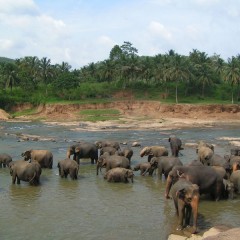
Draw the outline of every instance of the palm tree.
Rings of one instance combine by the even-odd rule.
[[[176,54],[175,54],[169,58],[171,58],[170,66],[166,71],[166,76],[170,78],[169,79],[175,82],[175,90],[176,102],[178,105],[178,85],[180,81],[182,81],[187,80],[190,74],[186,57]]]
[[[233,57],[228,59],[228,63],[224,68],[224,80],[230,83],[231,84],[232,100],[232,104],[234,103],[234,99],[233,95],[234,85],[239,83],[240,79],[240,63],[236,57]]]
[[[51,65],[51,60],[46,58],[47,57],[45,57],[40,60],[40,64],[39,69],[41,78],[46,88],[46,96],[47,94],[47,86],[50,81],[50,80],[53,76],[53,69]]]

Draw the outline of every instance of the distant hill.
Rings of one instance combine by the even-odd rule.
[[[0,63],[4,62],[7,63],[14,63],[15,61],[16,60],[4,57],[0,57]]]

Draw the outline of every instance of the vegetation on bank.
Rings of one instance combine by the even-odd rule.
[[[0,58],[0,108],[7,110],[13,105],[17,103],[24,103],[28,102],[37,105],[41,103],[95,103],[126,99],[153,100],[169,103],[239,103],[240,97],[240,55],[230,57],[227,61],[223,60],[220,56],[216,54],[209,56],[204,52],[194,49],[190,52],[188,56],[181,55],[172,50],[167,53],[154,56],[138,56],[138,50],[129,42],[124,42],[121,46],[115,45],[111,50],[108,59],[94,63],[90,63],[86,66],[79,69],[73,69],[66,61],[59,64],[51,64],[51,60],[46,57],[40,59],[35,56],[29,56],[15,60],[4,58]]]

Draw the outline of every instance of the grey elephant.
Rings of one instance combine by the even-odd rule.
[[[63,177],[67,178],[68,174],[72,180],[74,180],[78,179],[79,166],[76,161],[72,160],[68,158],[67,159],[61,160],[58,163],[59,174],[63,179]]]
[[[147,174],[145,173],[148,173],[150,177],[151,176],[152,176],[154,171],[154,167],[153,169],[150,163],[151,162],[144,162],[142,163],[138,163],[135,167],[134,165],[133,171],[139,171],[140,169],[140,174],[143,176]]]
[[[41,168],[40,164],[36,161],[31,162],[27,162],[24,160],[18,160],[10,163],[10,174],[12,177],[12,182],[14,185],[17,179],[17,184],[20,184],[20,181],[25,181],[30,183],[30,185],[38,185],[40,182],[40,176],[42,171]]]
[[[182,147],[182,143],[181,139],[180,139],[175,136],[170,136],[168,140],[170,144],[170,148],[171,150],[172,156],[177,157],[179,156],[179,151],[184,149]]]
[[[111,146],[108,146],[100,148],[100,155],[102,155],[106,152],[107,152],[111,155],[118,154],[118,150],[115,148]]]
[[[240,193],[240,170],[235,170],[237,171],[233,171],[231,175],[229,180],[233,183],[234,187],[234,191],[238,193],[239,195]]]
[[[104,178],[105,180],[106,178],[108,182],[122,182],[127,183],[129,182],[128,179],[132,179],[131,180],[133,184],[133,180],[134,174],[132,170],[120,167],[115,168],[111,169],[105,173]]]
[[[120,147],[120,146],[119,142],[115,141],[105,140],[101,140],[103,141],[96,141],[95,144],[100,150],[102,147],[106,147],[108,146],[116,148],[118,150],[122,149]]]
[[[198,156],[198,160],[202,162],[205,165],[210,165],[210,162],[214,154],[214,149],[213,145],[208,145],[210,144],[205,143],[202,141],[200,141],[196,150],[196,152]]]
[[[130,162],[133,155],[133,150],[129,147],[125,147],[124,149],[118,152],[119,157],[120,156],[124,156],[129,159]]]
[[[162,174],[164,174],[166,180],[167,178],[169,173],[175,165],[176,166],[181,166],[183,165],[179,158],[178,157],[162,156],[160,157],[153,157],[150,162],[151,165],[153,169],[158,169],[158,174],[159,178],[162,178]],[[145,174],[146,173],[142,174],[145,175]]]
[[[81,143],[69,146],[68,150],[67,151],[67,158],[70,158],[72,154],[73,156],[73,160],[75,160],[79,165],[80,163],[80,159],[83,158],[90,158],[91,160],[91,164],[94,164],[94,161],[96,164],[98,157],[98,149],[96,145],[92,143],[84,142],[82,143]]]
[[[240,147],[235,147],[231,149],[230,150],[231,155],[236,156],[240,156]]]
[[[53,163],[53,155],[50,151],[46,150],[28,150],[23,153],[22,154],[22,158],[23,156],[25,161],[31,160],[29,161],[36,161],[40,164],[41,168],[47,168],[52,169]]]
[[[111,169],[118,167],[126,168],[127,169],[131,169],[130,164],[130,162],[126,157],[117,155],[109,155],[109,153],[104,153],[104,154],[100,156],[97,162],[96,174],[98,175],[99,170],[101,171],[102,168],[106,168],[106,172],[110,170]]]
[[[5,153],[1,153],[3,154],[0,154],[0,168],[4,167],[4,169],[7,165],[9,168],[9,164],[12,160],[12,157],[9,155]]]
[[[177,230],[181,230],[185,227],[189,227],[190,225],[190,221],[192,214],[193,216],[193,226],[191,232],[192,233],[196,233],[197,229],[197,225],[198,211],[200,194],[199,193],[199,189],[198,185],[192,183],[184,178],[181,178],[172,186],[171,193],[172,198],[174,202],[175,207],[178,217],[178,225]]]
[[[174,166],[172,170],[170,171],[168,176],[167,181],[165,192],[165,197],[169,199],[169,193],[171,188],[173,184],[179,180],[180,178],[184,178],[199,186],[199,193],[202,194],[209,194],[217,201],[221,198],[222,194],[222,190],[223,178],[221,178],[217,172],[212,168],[208,166]]]
[[[240,169],[240,156],[230,155],[232,156],[226,155],[224,157],[229,164],[230,168],[230,172],[234,171],[235,170]]]
[[[140,155],[141,157],[146,156],[148,156],[148,161],[149,163],[152,157],[168,156],[168,151],[166,147],[162,146],[148,146],[146,147],[145,147],[141,150]]]

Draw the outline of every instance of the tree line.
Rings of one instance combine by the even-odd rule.
[[[173,95],[177,104],[180,95],[186,97],[197,96],[201,99],[208,97],[216,98],[222,100],[231,100],[232,103],[239,101],[240,95],[240,55],[230,57],[226,61],[216,54],[209,56],[204,52],[194,49],[187,56],[176,53],[174,50],[170,50],[166,53],[153,56],[138,56],[138,50],[129,42],[124,42],[121,46],[115,45],[111,50],[108,59],[94,63],[93,62],[78,69],[73,69],[66,61],[59,64],[52,64],[50,59],[44,57],[41,59],[35,56],[29,56],[11,61],[0,61],[0,83],[1,99],[2,103],[14,101],[26,101],[37,102],[46,99],[52,98],[69,100],[78,100],[84,98],[108,97],[113,90],[122,89],[146,89],[150,88],[157,89],[162,93]]]

